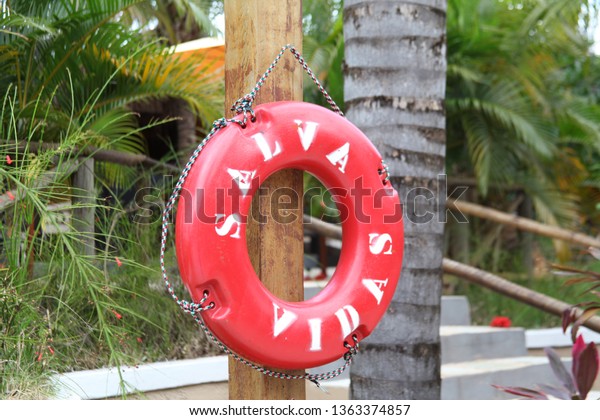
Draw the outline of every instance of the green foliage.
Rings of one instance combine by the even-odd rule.
[[[125,11],[146,2],[139,0],[121,0],[55,1],[45,0],[17,1],[7,3],[0,19],[0,88],[4,92],[15,86],[16,92],[14,106],[20,117],[34,125],[40,122],[32,120],[32,109],[43,105],[49,112],[44,116],[44,126],[31,141],[43,140],[57,143],[69,136],[69,131],[76,128],[86,132],[86,137],[95,146],[130,152],[145,151],[145,146],[138,131],[132,129],[138,122],[127,106],[134,103],[158,99],[177,98],[186,100],[202,124],[208,125],[217,117],[222,106],[221,86],[202,64],[193,59],[178,58],[160,42],[147,40],[143,32],[133,30],[116,20]],[[110,181],[125,184],[129,181],[115,174],[114,168],[105,172]],[[20,123],[16,126],[18,138],[24,138],[28,125]]]
[[[2,92],[0,114],[0,289],[0,398],[37,398],[53,393],[51,388],[41,384],[49,372],[127,364],[211,351],[190,317],[185,317],[165,292],[157,265],[159,226],[156,218],[139,222],[139,213],[148,214],[147,203],[133,201],[124,208],[116,191],[149,185],[162,175],[97,163],[97,185],[112,193],[86,205],[76,200],[84,194],[73,187],[70,176],[87,159],[78,152],[88,146],[137,153],[146,151],[139,120],[129,107],[136,102],[170,98],[181,98],[189,104],[201,123],[210,124],[222,110],[220,84],[198,62],[176,58],[161,42],[147,40],[146,36],[116,20],[127,10],[141,4],[142,0],[32,1],[13,0],[3,4],[0,28],[0,85]],[[94,238],[96,255],[81,253],[91,233],[76,231],[73,216],[84,209],[96,215]],[[173,186],[170,181],[154,187],[157,203]],[[150,122],[152,126],[168,120]]]
[[[591,141],[590,136],[597,136],[596,125],[600,118],[600,110],[595,103],[586,98],[575,96],[570,88],[568,73],[578,66],[597,61],[587,53],[591,43],[580,27],[580,21],[593,13],[589,1],[542,0],[523,2],[488,0],[450,0],[448,8],[448,89],[447,96],[448,122],[448,168],[463,174],[475,174],[481,193],[487,194],[491,184],[515,184],[522,179],[536,179],[539,185],[531,189],[526,181],[522,185],[530,196],[535,197],[542,191],[560,191],[553,163],[565,157],[561,146],[575,138],[581,141]],[[572,196],[553,202],[536,199],[536,210],[547,217],[543,220],[551,222],[573,220],[574,210],[569,204]]]
[[[453,286],[453,294],[468,296],[471,307],[472,324],[477,325],[489,325],[494,316],[505,316],[510,318],[513,327],[532,328],[545,328],[556,327],[557,323],[556,315],[549,314],[500,294],[494,293],[477,285],[450,278],[446,281]],[[579,301],[581,293],[584,291],[584,287],[564,287],[563,279],[555,276],[549,276],[532,281],[524,276],[504,274],[502,275],[515,283],[566,302],[574,304]]]
[[[305,0],[303,4],[303,29],[304,33],[302,51],[303,55],[322,84],[340,108],[344,110],[343,81],[343,74],[342,67],[344,55],[342,0],[329,0],[325,1]],[[310,78],[306,76],[304,82],[304,100],[313,103],[328,107],[327,103]]]
[[[208,0],[147,0],[138,3],[124,12],[120,19],[130,27],[139,27],[149,36],[158,36],[167,40],[170,45],[174,45],[206,36],[215,36],[219,33],[212,21],[216,13],[222,12],[222,1]]]
[[[8,140],[0,145],[0,156],[9,156],[0,166],[0,196],[2,224],[0,230],[0,398],[40,398],[51,394],[53,390],[42,381],[52,371],[64,371],[129,364],[180,357],[184,354],[203,354],[214,352],[191,318],[182,313],[165,292],[157,264],[159,228],[158,218],[149,219],[137,217],[152,211],[159,214],[160,208],[144,208],[135,202],[124,208],[117,201],[111,202],[102,199],[90,204],[75,204],[74,200],[80,193],[70,184],[70,175],[81,158],[67,147],[32,153],[26,148],[20,153],[14,146],[21,142],[14,136],[19,114],[14,113],[14,89],[5,95],[0,130],[0,136]],[[77,232],[65,214],[84,207],[96,213],[95,240],[96,256],[82,255],[83,242],[89,234]],[[72,128],[61,144],[85,144],[86,132],[79,128]],[[165,177],[166,182],[153,188],[156,202],[172,188],[170,177]],[[139,182],[148,179],[148,173],[139,173]],[[47,111],[39,108],[33,116],[42,115]],[[170,254],[167,259],[175,266],[174,255]],[[12,198],[6,202],[7,190]]]
[[[600,58],[590,53],[592,30],[597,23],[598,2],[594,0],[449,0],[447,19],[447,170],[450,178],[473,181],[477,191],[470,191],[470,199],[508,212],[523,211],[522,199],[532,203],[532,209],[526,215],[547,224],[564,226],[577,230],[586,225],[598,226],[600,214],[596,204],[600,196],[600,188],[597,163],[600,159],[600,107],[598,96]],[[487,223],[473,223],[471,243],[496,229]],[[568,259],[572,256],[565,243],[556,240],[551,258]],[[517,252],[515,245],[498,238],[498,244],[506,253]],[[493,264],[494,269],[513,269],[510,257],[506,265]],[[486,249],[479,248],[478,255]]]
[[[303,4],[303,37],[302,54],[319,80],[335,102],[342,110],[344,109],[343,76],[342,66],[344,54],[342,0],[304,0]],[[308,173],[304,174],[304,212],[325,221],[338,222],[338,211],[336,205],[327,189],[314,177]],[[329,106],[321,93],[310,78],[305,75],[303,96],[305,101],[318,104],[329,109]]]
[[[556,84],[551,84],[556,78],[561,65],[560,58],[570,54],[584,56],[589,45],[586,39],[577,31],[579,6],[573,9],[574,1],[550,2],[541,1],[520,2],[489,0],[450,0],[448,7],[448,78],[447,87],[448,133],[448,167],[456,172],[475,175],[481,193],[487,194],[491,183],[515,184],[518,177],[535,178],[543,182],[543,189],[556,189],[552,174],[543,168],[558,154],[557,141],[561,135],[556,114],[559,108],[555,106]],[[572,213],[555,205],[551,210],[555,216],[572,217]],[[537,191],[526,191],[534,196]]]
[[[331,223],[339,223],[339,211],[333,198],[328,190],[321,183],[318,179],[308,172],[304,172],[304,192],[303,196],[304,202],[304,213],[316,218]]]

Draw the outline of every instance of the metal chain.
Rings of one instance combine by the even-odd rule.
[[[306,379],[320,387],[319,381],[335,378],[344,372],[351,363],[359,348],[359,344],[356,335],[352,336],[354,346],[344,341],[344,347],[349,350],[344,354],[344,364],[338,368],[324,373],[295,375],[271,370],[258,365],[237,355],[218,339],[210,330],[202,319],[201,313],[214,308],[214,303],[203,306],[209,296],[206,292],[198,303],[180,299],[176,294],[172,285],[169,280],[165,264],[165,256],[169,225],[169,219],[184,183],[192,167],[207,144],[219,131],[230,123],[239,124],[242,128],[246,127],[249,115],[252,122],[256,121],[252,105],[258,92],[285,52],[288,48],[305,71],[309,75],[330,105],[333,111],[343,117],[343,113],[319,81],[295,47],[288,44],[282,48],[280,52],[264,74],[260,78],[250,93],[235,101],[231,108],[238,115],[242,115],[241,119],[231,118],[233,119],[220,118],[214,122],[211,130],[194,151],[185,166],[164,209],[162,219],[160,251],[160,264],[163,280],[168,291],[171,296],[184,312],[189,313],[208,337],[225,353],[231,356],[237,361],[271,377],[283,379]]]

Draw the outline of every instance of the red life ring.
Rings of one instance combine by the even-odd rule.
[[[236,353],[247,359],[270,367],[296,369],[318,366],[338,359],[347,351],[343,342],[353,345],[353,336],[360,341],[371,333],[388,307],[400,275],[403,250],[403,230],[399,197],[389,181],[381,157],[366,136],[346,119],[322,107],[302,102],[276,102],[255,107],[256,120],[243,128],[238,124],[230,124],[218,132],[202,151],[202,159],[191,168],[181,191],[176,218],[176,249],[181,276],[196,303],[207,293],[215,308],[202,313],[203,320],[217,338]],[[245,219],[249,214],[253,194],[268,176],[284,168],[296,168],[311,172],[333,193],[341,213],[343,242],[340,260],[332,279],[318,295],[304,302],[288,302],[277,298],[262,285],[250,262],[245,237],[246,228]],[[355,194],[357,188],[363,189],[361,196]]]

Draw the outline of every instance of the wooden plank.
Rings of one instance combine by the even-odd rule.
[[[79,168],[79,162],[76,160],[67,160],[58,167],[44,173],[36,179],[33,182],[30,188],[35,189],[44,188],[61,179],[65,178],[74,172]],[[26,190],[23,188],[17,188],[0,195],[0,213],[4,211],[26,196]]]
[[[95,200],[96,202],[94,175],[94,160],[89,158],[83,162],[73,177],[73,206],[74,204],[72,223],[74,229],[80,233],[81,248],[80,252],[84,255],[95,255],[95,238],[94,234],[95,224]]]
[[[260,279],[270,291],[280,298],[290,301],[303,301],[303,253],[302,198],[303,179],[301,171],[285,170],[274,174],[261,185],[268,193],[253,201],[253,214],[267,214],[266,223],[248,222],[247,240],[251,261]],[[289,43],[298,46],[302,45],[301,0],[225,0],[225,27],[226,49],[225,63],[226,105],[227,109],[237,99],[249,92],[283,46]],[[305,399],[305,380],[285,380],[268,377],[230,358],[229,369],[229,399]],[[285,100],[302,100],[302,67],[293,62],[292,54],[286,54],[257,96],[255,104]],[[282,187],[290,188],[297,193],[297,198],[290,197],[298,206],[291,212],[297,216],[293,223],[277,223],[272,217],[271,201],[277,203],[280,197],[272,196],[276,189],[282,194]],[[301,371],[287,371],[293,374],[304,373]],[[288,199],[281,196],[282,202]]]
[[[92,146],[66,148],[59,143],[55,143],[45,142],[41,143],[33,142],[23,142],[14,147],[15,151],[26,151],[29,153],[37,153],[48,150],[57,151],[60,147],[64,156],[80,156],[91,157],[96,161],[113,163],[125,166],[133,166],[140,165],[149,169],[158,169],[167,171],[177,175],[181,173],[181,168],[175,165],[155,160],[144,154],[136,154],[114,150],[108,150],[99,148]]]

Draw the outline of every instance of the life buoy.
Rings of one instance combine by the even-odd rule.
[[[344,118],[320,106],[298,102],[276,102],[255,107],[255,120],[244,127],[232,123],[220,130],[202,151],[202,159],[193,165],[181,189],[176,218],[176,250],[181,276],[196,303],[207,293],[215,308],[202,313],[203,320],[217,338],[237,354],[256,363],[275,368],[300,369],[318,366],[336,360],[348,351],[343,344],[363,339],[371,333],[385,312],[392,298],[400,274],[403,250],[403,229],[399,197],[390,183],[380,155],[363,133]],[[287,302],[276,297],[263,286],[252,267],[247,250],[245,232],[253,194],[268,176],[284,168],[296,168],[311,172],[332,192],[340,211],[343,233],[341,256],[336,271],[327,285],[317,296],[302,302]]]

